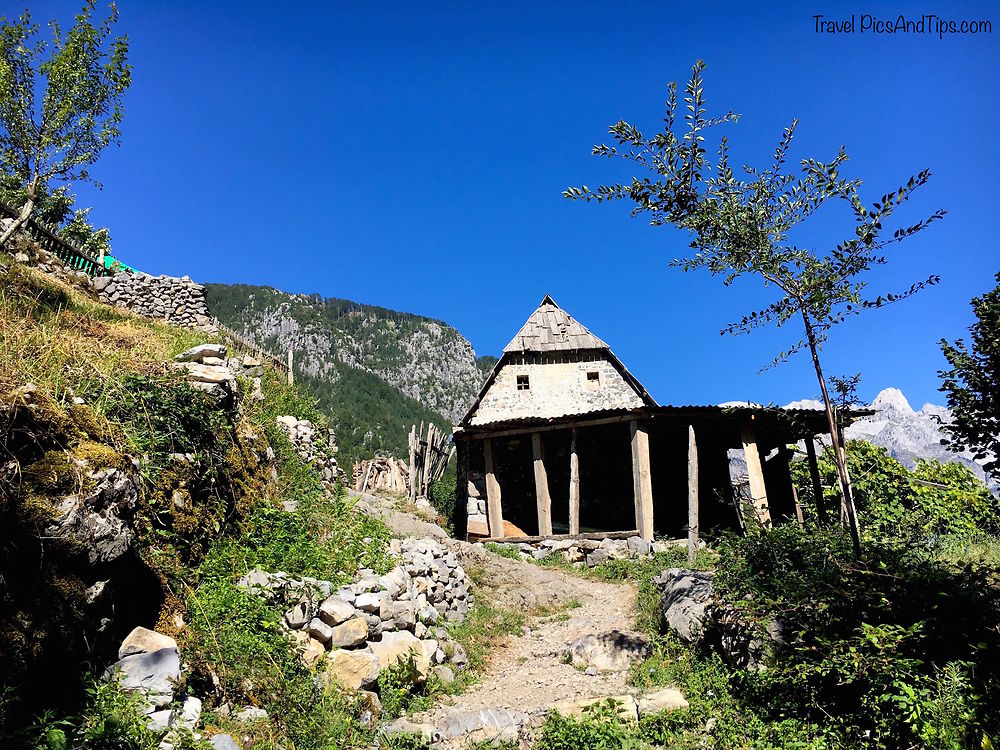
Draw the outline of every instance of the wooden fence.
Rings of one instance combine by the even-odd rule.
[[[427,497],[431,484],[443,476],[455,451],[454,445],[448,446],[450,436],[437,428],[431,423],[427,424],[426,437],[424,433],[424,422],[420,423],[419,431],[416,425],[412,426],[409,435],[408,488],[410,501],[415,501],[417,497]]]
[[[279,371],[287,375],[292,374],[289,362],[267,351],[215,318],[214,323],[218,328],[221,336],[228,344],[244,353],[252,356],[275,367]]]
[[[54,230],[37,218],[30,218],[23,228],[40,246],[60,259],[69,268],[83,271],[92,276],[113,276],[113,271],[105,267],[104,261],[85,251],[81,248],[57,235]],[[239,350],[273,366],[292,380],[291,352],[287,361],[270,353],[216,319],[213,323],[218,327],[220,334],[230,345]],[[0,200],[0,217],[4,216],[16,219],[21,212]]]
[[[112,271],[106,268],[103,260],[85,251],[81,248],[57,235],[54,230],[39,219],[33,217],[29,219],[27,223],[23,228],[33,240],[37,242],[40,246],[60,259],[69,268],[86,272],[92,276],[105,276],[112,275]],[[0,201],[0,217],[4,216],[15,219],[20,216],[20,211]]]

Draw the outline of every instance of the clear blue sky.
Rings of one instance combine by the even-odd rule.
[[[590,206],[561,199],[564,187],[629,177],[629,171],[588,155],[613,121],[624,117],[651,131],[659,125],[667,81],[685,80],[695,59],[706,59],[709,106],[739,110],[744,119],[729,131],[737,162],[764,163],[791,117],[800,118],[795,156],[831,157],[842,143],[852,156],[847,174],[864,178],[869,202],[926,166],[935,174],[901,215],[914,221],[940,206],[951,212],[946,219],[902,246],[873,281],[896,290],[937,271],[942,285],[898,306],[853,321],[837,330],[823,355],[830,373],[863,371],[862,396],[869,399],[889,384],[900,387],[915,406],[942,398],[937,392],[938,338],[961,336],[971,321],[968,299],[990,287],[1000,264],[997,213],[1000,15],[992,3],[933,4],[909,12],[992,20],[994,33],[977,36],[821,36],[814,32],[813,13],[898,15],[907,3],[789,3],[764,10],[755,3],[542,4],[538,3],[185,3],[121,0],[121,28],[130,35],[134,76],[121,145],[97,167],[104,191],[79,190],[98,224],[110,226],[117,255],[145,271],[189,275],[200,281],[265,284],[296,292],[316,292],[440,318],[458,328],[481,354],[497,354],[546,293],[607,341],[661,403],[709,403],[737,399],[780,403],[818,393],[805,357],[758,376],[757,369],[800,335],[792,329],[732,338],[717,334],[722,325],[771,299],[753,283],[726,290],[709,275],[682,274],[665,264],[687,247],[683,235],[629,218],[626,205]],[[822,247],[850,217],[830,212],[820,216],[809,238]],[[79,3],[34,3],[35,17],[67,16]]]

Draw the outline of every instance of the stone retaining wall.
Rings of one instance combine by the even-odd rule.
[[[188,327],[213,328],[213,322],[205,298],[205,290],[203,286],[194,282],[187,276],[178,278],[165,275],[158,276],[124,271],[109,277],[98,277],[93,279],[92,286],[103,302],[125,308],[142,316],[161,319],[176,325]]]
[[[422,683],[433,672],[443,683],[455,678],[452,667],[463,669],[467,659],[459,643],[453,641],[446,625],[462,621],[472,605],[470,582],[455,553],[440,542],[430,538],[394,540],[389,549],[399,562],[388,574],[380,576],[369,570],[361,570],[355,583],[335,589],[331,582],[307,578],[297,579],[281,572],[251,571],[237,585],[275,603],[290,607],[282,622],[298,648],[303,664],[314,669],[326,657],[324,677],[352,690],[375,686],[381,672],[408,655],[414,657],[414,679]]]

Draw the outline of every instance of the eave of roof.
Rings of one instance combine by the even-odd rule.
[[[487,435],[491,432],[529,427],[554,426],[562,425],[571,426],[574,422],[618,419],[655,420],[660,418],[674,420],[689,419],[702,422],[713,421],[722,421],[740,424],[754,420],[787,423],[798,422],[818,434],[826,432],[826,416],[824,411],[812,409],[787,409],[779,407],[752,405],[731,405],[727,406],[709,405],[662,405],[629,410],[624,409],[563,415],[551,418],[535,417],[500,421],[477,425],[463,425],[455,429],[456,434],[475,435]],[[872,415],[872,410],[860,409],[851,411],[847,416],[849,422],[857,418]]]

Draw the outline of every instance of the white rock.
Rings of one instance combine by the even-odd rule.
[[[135,627],[121,643],[118,654],[119,659],[135,654],[154,652],[164,648],[177,648],[177,643],[172,637],[141,627]]]

